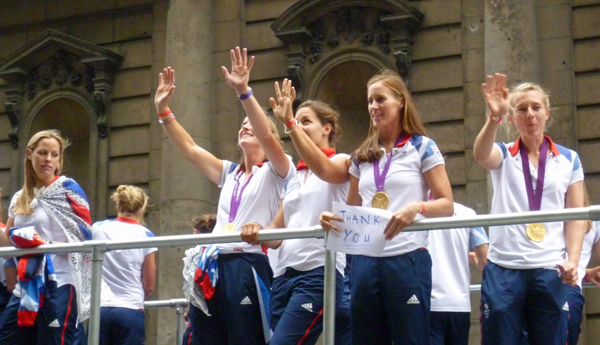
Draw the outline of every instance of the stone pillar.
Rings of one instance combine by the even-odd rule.
[[[166,31],[165,66],[170,66],[175,69],[177,88],[170,104],[170,108],[177,117],[177,121],[187,130],[197,144],[207,150],[212,151],[211,81],[212,33],[212,8],[210,0],[172,0],[168,2]],[[194,216],[213,211],[212,198],[212,183],[198,172],[196,168],[182,156],[163,133],[161,146],[160,235],[192,234],[191,220]],[[181,288],[183,280],[181,273],[183,252],[187,247],[181,248],[161,248],[158,255],[157,266],[157,299],[183,298]],[[157,326],[157,344],[173,344],[175,336],[174,309],[166,308],[159,311]]]
[[[507,0],[486,0],[484,7],[484,43],[485,75],[496,73],[502,73],[507,75],[507,81],[509,86],[526,81],[539,82],[539,59],[536,20],[536,12],[535,1]],[[491,181],[488,175],[488,211],[491,206],[491,200],[493,191]],[[506,142],[515,138],[507,138],[503,130],[499,130],[496,140]]]
[[[536,14],[535,1],[507,0],[486,0],[484,10],[484,16],[485,70],[486,75],[493,73],[503,73],[508,75],[509,84],[527,81],[537,82],[539,78],[539,63],[536,21]]]

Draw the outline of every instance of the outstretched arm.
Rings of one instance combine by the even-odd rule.
[[[254,57],[247,59],[247,49],[243,48],[243,54],[238,46],[230,51],[231,63],[231,74],[224,65],[222,69],[225,79],[228,83],[236,92],[240,96],[249,94],[249,96],[241,101],[247,116],[253,129],[254,134],[279,177],[284,178],[288,173],[290,163],[281,145],[272,132],[267,118],[255,97],[251,94],[251,90],[248,85],[250,72],[253,66],[254,61]]]
[[[166,67],[159,75],[159,84],[156,93],[154,102],[159,116],[163,122],[163,128],[171,141],[183,156],[196,166],[200,172],[215,184],[220,184],[223,166],[222,161],[204,149],[197,145],[189,134],[178,122],[170,112],[168,104],[175,90],[175,71],[170,67]]]
[[[349,159],[342,159],[330,160],[310,138],[298,124],[293,124],[288,127],[288,132],[297,151],[312,172],[318,177],[323,180],[330,183],[343,183],[347,181],[349,177]],[[276,98],[270,98],[271,106],[278,120],[284,125],[290,123],[294,118],[292,104],[296,96],[295,90],[291,85],[291,81],[285,78],[280,89],[278,82],[274,83]]]
[[[483,167],[489,170],[493,170],[497,169],[501,162],[501,153],[493,149],[497,132],[500,125],[499,121],[507,114],[509,109],[508,96],[509,91],[506,87],[506,76],[497,73],[492,76],[487,76],[486,83],[482,84],[482,95],[490,111],[491,118],[500,119],[496,122],[488,117],[482,129],[478,135],[475,142],[473,152],[475,160]]]

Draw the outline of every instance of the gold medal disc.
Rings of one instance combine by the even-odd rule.
[[[233,232],[235,229],[235,224],[231,222],[229,223],[228,223],[222,228],[223,232]]]
[[[377,192],[376,192],[372,199],[372,207],[386,210],[389,204],[389,198],[387,194],[383,191],[379,191]]]
[[[544,225],[540,223],[535,223],[531,224],[528,224],[526,230],[526,231],[528,238],[535,242],[540,242],[544,239],[546,234],[546,230]]]

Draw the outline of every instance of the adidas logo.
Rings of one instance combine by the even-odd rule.
[[[49,327],[59,328],[60,326],[60,325],[57,319],[53,320],[48,326]]]
[[[302,304],[301,307],[302,307],[308,311],[311,312],[313,312],[312,303],[304,303],[306,304]]]
[[[249,297],[247,296],[241,301],[240,305],[252,305],[252,303]]]
[[[569,307],[568,302],[565,302],[565,303],[562,308],[562,310],[567,311],[569,311]]]
[[[420,304],[420,303],[417,297],[415,296],[417,295],[413,295],[408,299],[407,304]]]

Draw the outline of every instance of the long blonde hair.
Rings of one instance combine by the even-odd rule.
[[[119,216],[132,217],[141,224],[144,224],[144,214],[149,198],[145,192],[141,188],[131,185],[120,185],[110,198],[116,203],[117,211]]]
[[[34,210],[31,208],[30,204],[34,197],[34,188],[36,180],[36,177],[31,160],[28,156],[34,152],[39,142],[45,139],[54,139],[58,142],[60,154],[59,157],[59,163],[54,173],[58,177],[62,171],[64,163],[64,151],[69,145],[69,141],[61,136],[60,131],[52,129],[38,132],[32,136],[28,143],[24,163],[25,173],[22,191],[17,200],[13,212],[16,214],[20,214],[25,215],[32,214]]]
[[[398,100],[404,100],[404,104],[403,111],[400,117],[400,124],[403,131],[409,134],[417,134],[426,136],[426,131],[418,113],[415,103],[403,80],[397,72],[388,69],[384,69],[377,74],[370,78],[367,84],[367,88],[376,83],[380,82],[392,91]],[[376,159],[381,158],[382,154],[380,147],[381,146],[379,129],[374,126],[371,120],[367,137],[355,152],[353,157],[358,163],[367,162],[372,162]]]

